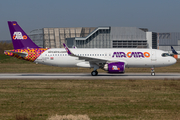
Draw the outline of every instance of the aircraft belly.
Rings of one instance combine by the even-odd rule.
[[[152,66],[152,64],[150,60],[151,59],[146,59],[137,58],[133,59],[129,59],[125,60],[127,61],[127,63],[126,67],[148,67]]]
[[[44,57],[44,60],[42,56],[42,59],[39,61],[37,60],[34,62],[42,64],[55,66],[64,67],[76,67],[76,65],[78,61],[77,60],[76,61],[74,57],[70,57],[66,56],[68,57],[46,57],[46,60]]]

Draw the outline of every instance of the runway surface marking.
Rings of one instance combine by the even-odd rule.
[[[45,80],[50,79],[180,79],[180,73],[156,73],[156,75],[155,76],[151,76],[150,73],[133,73],[117,74],[99,73],[99,75],[97,76],[91,76],[91,74],[89,73],[1,73],[0,75],[0,79],[47,79]]]

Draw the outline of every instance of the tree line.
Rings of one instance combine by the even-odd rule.
[[[0,42],[0,54],[4,54],[4,50],[12,50],[13,48],[13,44],[12,43]]]

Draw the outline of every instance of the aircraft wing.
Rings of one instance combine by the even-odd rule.
[[[73,57],[77,57],[80,59],[78,60],[83,60],[88,61],[92,63],[105,63],[118,62],[122,62],[127,63],[125,61],[121,60],[105,59],[97,58],[88,57],[84,56],[78,56],[71,52],[67,46],[65,46],[67,45],[63,43],[64,46],[66,51],[68,54],[69,55]]]

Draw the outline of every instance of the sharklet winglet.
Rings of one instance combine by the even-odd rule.
[[[73,56],[77,56],[73,54],[69,49],[65,43],[63,43],[63,45],[65,49],[68,54],[68,55]]]

